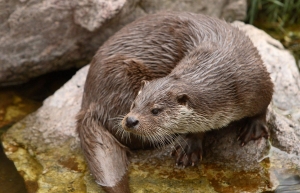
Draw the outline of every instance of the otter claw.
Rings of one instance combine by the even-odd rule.
[[[173,150],[171,155],[175,157],[176,157],[176,166],[180,166],[181,164],[182,168],[184,168],[188,166],[196,166],[202,159],[202,142],[203,134],[199,139],[198,135],[194,136],[195,135],[187,135],[184,139],[183,137],[182,142],[179,143],[182,145],[177,145],[174,150]]]
[[[241,141],[241,146],[242,146],[246,145],[249,141],[258,139],[262,137],[268,139],[269,135],[269,131],[266,125],[265,120],[263,120],[256,118],[249,118],[249,120],[247,120],[245,125],[240,131],[240,133],[237,139],[239,141]]]

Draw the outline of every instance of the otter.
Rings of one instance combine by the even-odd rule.
[[[241,128],[238,138],[243,146],[249,141],[263,137],[268,138],[268,129],[266,125],[266,112],[273,95],[273,84],[257,50],[247,36],[241,31],[223,20],[199,14],[167,12],[145,16],[127,25],[111,37],[101,46],[92,60],[85,84],[81,108],[77,116],[77,131],[79,135],[84,155],[90,170],[96,181],[108,192],[129,192],[127,174],[128,159],[127,155],[128,149],[138,149],[172,143],[178,135],[184,142],[176,145],[173,154],[176,158],[176,164],[183,166],[196,165],[202,158],[202,141],[206,131],[223,128],[234,122],[238,122]]]

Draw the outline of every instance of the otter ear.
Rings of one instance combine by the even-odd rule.
[[[142,80],[141,83],[140,90],[139,90],[137,95],[141,95],[140,94],[142,90],[149,82],[150,81]]]
[[[187,94],[179,94],[177,97],[177,102],[181,105],[185,105],[186,107],[187,104],[188,99],[189,101],[189,96],[188,98]]]
[[[130,66],[134,65],[138,65],[136,64],[140,65],[140,62],[134,59],[134,58],[131,58],[123,60],[124,63]]]
[[[142,80],[141,83],[141,88],[143,88],[150,83],[148,82],[150,81],[144,80]]]

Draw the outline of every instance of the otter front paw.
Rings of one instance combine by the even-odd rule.
[[[240,129],[240,135],[239,133],[238,141],[240,141],[242,146],[243,146],[249,142],[251,140],[255,140],[260,138],[263,137],[267,139],[269,136],[269,131],[265,121],[258,119],[252,119],[248,120],[245,126]]]
[[[176,165],[179,166],[183,166],[183,168],[189,166],[194,166],[198,164],[202,159],[202,142],[204,134],[205,133],[198,133],[196,134],[188,134],[185,136],[181,136],[183,137],[179,140],[178,144],[173,151],[172,154],[176,159]]]

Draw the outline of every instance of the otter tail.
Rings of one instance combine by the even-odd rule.
[[[77,131],[79,135],[83,152],[90,169],[90,171],[93,175],[97,183],[103,187],[106,192],[129,192],[129,187],[127,175],[128,160],[127,155],[127,149],[118,142],[108,130],[104,128],[100,122],[93,117],[93,113],[92,109],[85,110],[81,109],[77,116]]]

